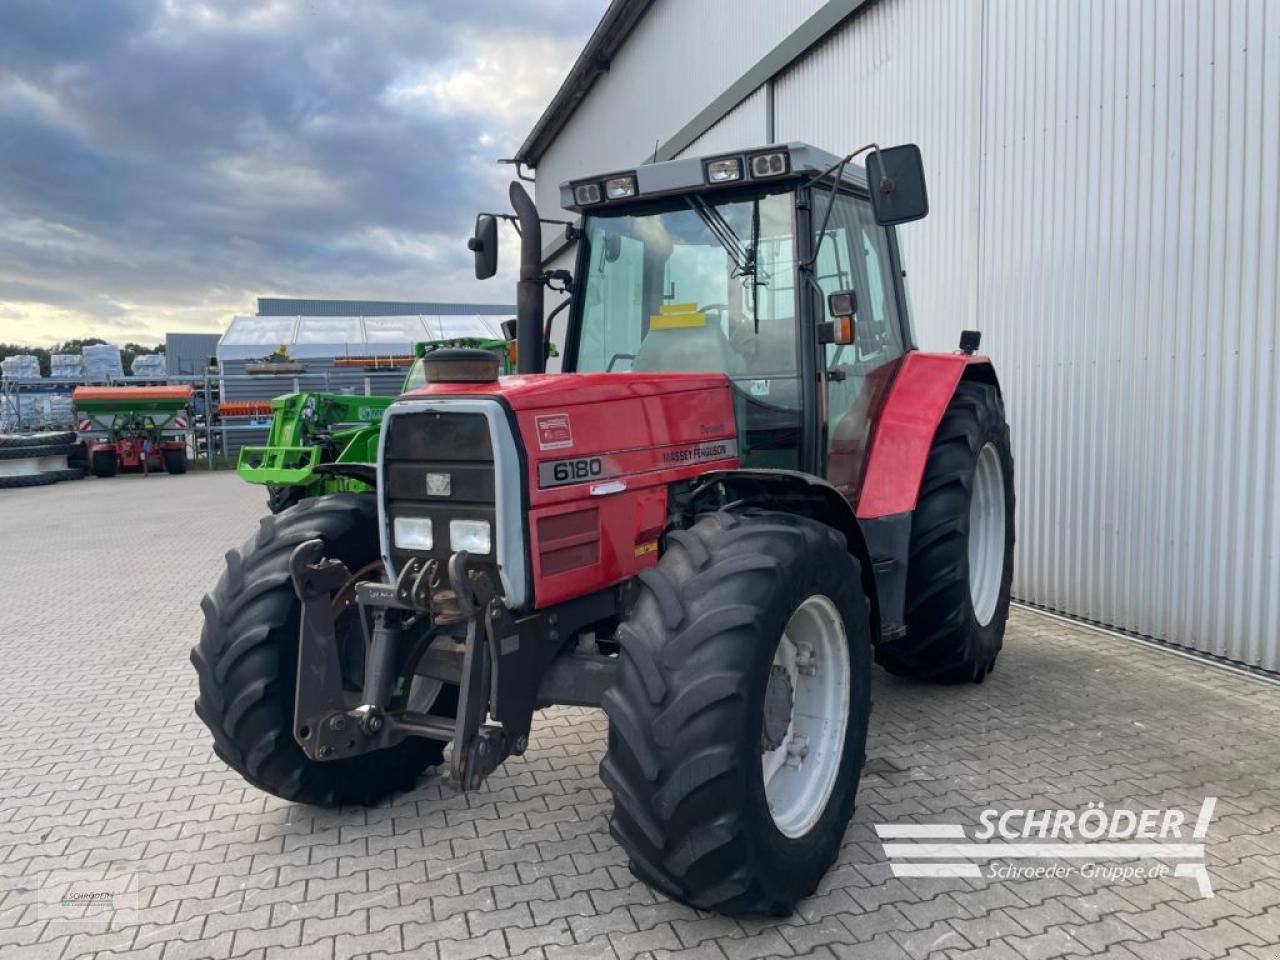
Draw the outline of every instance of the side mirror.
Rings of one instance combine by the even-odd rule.
[[[831,343],[839,345],[848,345],[854,341],[854,318],[857,308],[857,300],[855,291],[850,289],[831,292],[827,297],[827,313],[832,317],[831,321],[820,325],[819,338],[820,343]]]
[[[501,321],[500,326],[504,340],[512,341],[516,339],[517,331],[517,324],[515,318],[509,318]]]
[[[476,279],[488,279],[496,273],[498,260],[497,218],[489,214],[479,214],[476,219],[474,234],[468,241],[468,247],[474,254],[474,267]]]
[[[872,205],[877,223],[883,226],[895,225],[923,218],[929,211],[922,160],[918,146],[913,143],[880,150],[872,151],[868,156],[866,168]]]

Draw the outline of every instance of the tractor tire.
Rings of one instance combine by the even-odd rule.
[[[55,472],[45,472],[6,476],[0,476],[0,489],[10,489],[54,484],[59,479]]]
[[[90,455],[90,471],[95,477],[102,478],[115,477],[119,471],[119,459],[115,450],[95,450]]]
[[[271,513],[278,514],[302,501],[305,497],[305,488],[300,486],[285,486],[267,485],[267,505]]]
[[[637,604],[617,633],[621,648],[618,678],[602,699],[609,722],[608,746],[599,773],[615,799],[610,832],[627,853],[633,874],[672,898],[701,909],[733,914],[784,916],[813,891],[836,857],[851,815],[864,759],[870,701],[871,625],[857,564],[840,533],[818,522],[786,513],[727,509],[700,519],[691,529],[669,533],[659,565],[641,573]],[[843,688],[823,701],[837,706],[817,712],[822,736],[814,737],[805,781],[819,784],[806,806],[782,798],[777,809],[764,779],[770,769],[785,788],[787,745],[800,746],[789,723],[797,691],[808,689],[799,674],[784,683],[777,675],[795,638],[783,641],[784,627],[805,638],[795,623],[827,623],[812,677],[843,676]],[[806,622],[808,610],[828,611]]]
[[[1014,540],[1014,475],[1008,428],[1000,395],[993,385],[961,381],[939,425],[928,456],[912,522],[905,604],[906,636],[877,646],[876,658],[891,674],[945,683],[981,682],[992,669],[1000,649],[1008,614]]]
[[[326,807],[352,804],[373,805],[392,793],[410,790],[423,770],[442,761],[444,744],[411,737],[389,749],[333,761],[312,761],[299,748],[293,733],[300,609],[288,568],[290,556],[300,543],[318,537],[325,541],[327,557],[342,560],[354,573],[379,559],[376,498],[371,495],[340,494],[311,499],[280,515],[264,517],[256,535],[226,556],[227,570],[201,604],[206,619],[199,642],[190,654],[200,682],[195,712],[212,733],[215,754],[253,785],[286,800]]]
[[[21,446],[9,446],[0,448],[0,460],[69,456],[73,451],[73,445],[62,443],[45,443],[45,444]]]
[[[173,449],[163,448],[161,452],[163,462],[166,472],[172,475],[178,475],[185,474],[188,469],[188,457],[185,449]]]
[[[76,437],[74,431],[45,431],[45,432],[26,434],[10,434],[0,435],[0,448],[29,446],[62,445],[74,443]]]
[[[83,472],[87,472],[89,466],[88,462],[87,445],[83,442],[78,442],[73,444],[67,460],[69,468],[79,469]]]

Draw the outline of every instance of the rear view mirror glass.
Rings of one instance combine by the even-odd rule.
[[[496,273],[498,261],[497,217],[487,214],[479,214],[476,220],[474,235],[468,242],[469,249],[473,251],[475,275],[476,279],[488,279]]]
[[[921,154],[917,145],[908,144],[870,152],[867,162],[868,186],[877,223],[883,226],[899,224],[923,218],[928,212],[928,202]]]

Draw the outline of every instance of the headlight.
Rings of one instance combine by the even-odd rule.
[[[422,517],[402,517],[394,517],[393,528],[393,537],[396,546],[403,549],[425,551],[431,550],[434,545],[432,519]]]
[[[450,535],[450,546],[453,551],[465,550],[469,553],[483,555],[490,553],[492,546],[491,527],[488,521],[455,519],[450,521],[449,529]]]

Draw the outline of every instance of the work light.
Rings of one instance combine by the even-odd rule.
[[[750,167],[753,178],[771,177],[787,173],[789,169],[789,158],[786,151],[775,151],[753,155],[750,160]]]
[[[423,517],[401,517],[394,518],[393,527],[394,542],[397,547],[408,550],[430,551],[434,544],[432,519]]]
[[[609,179],[605,183],[605,193],[608,200],[615,200],[635,196],[636,192],[635,176],[628,175]]]
[[[742,173],[741,159],[735,157],[709,161],[706,166],[706,181],[712,184],[729,182],[741,179]]]
[[[600,202],[601,196],[600,185],[597,183],[585,183],[574,186],[574,194],[576,202],[580,205],[588,205]]]

